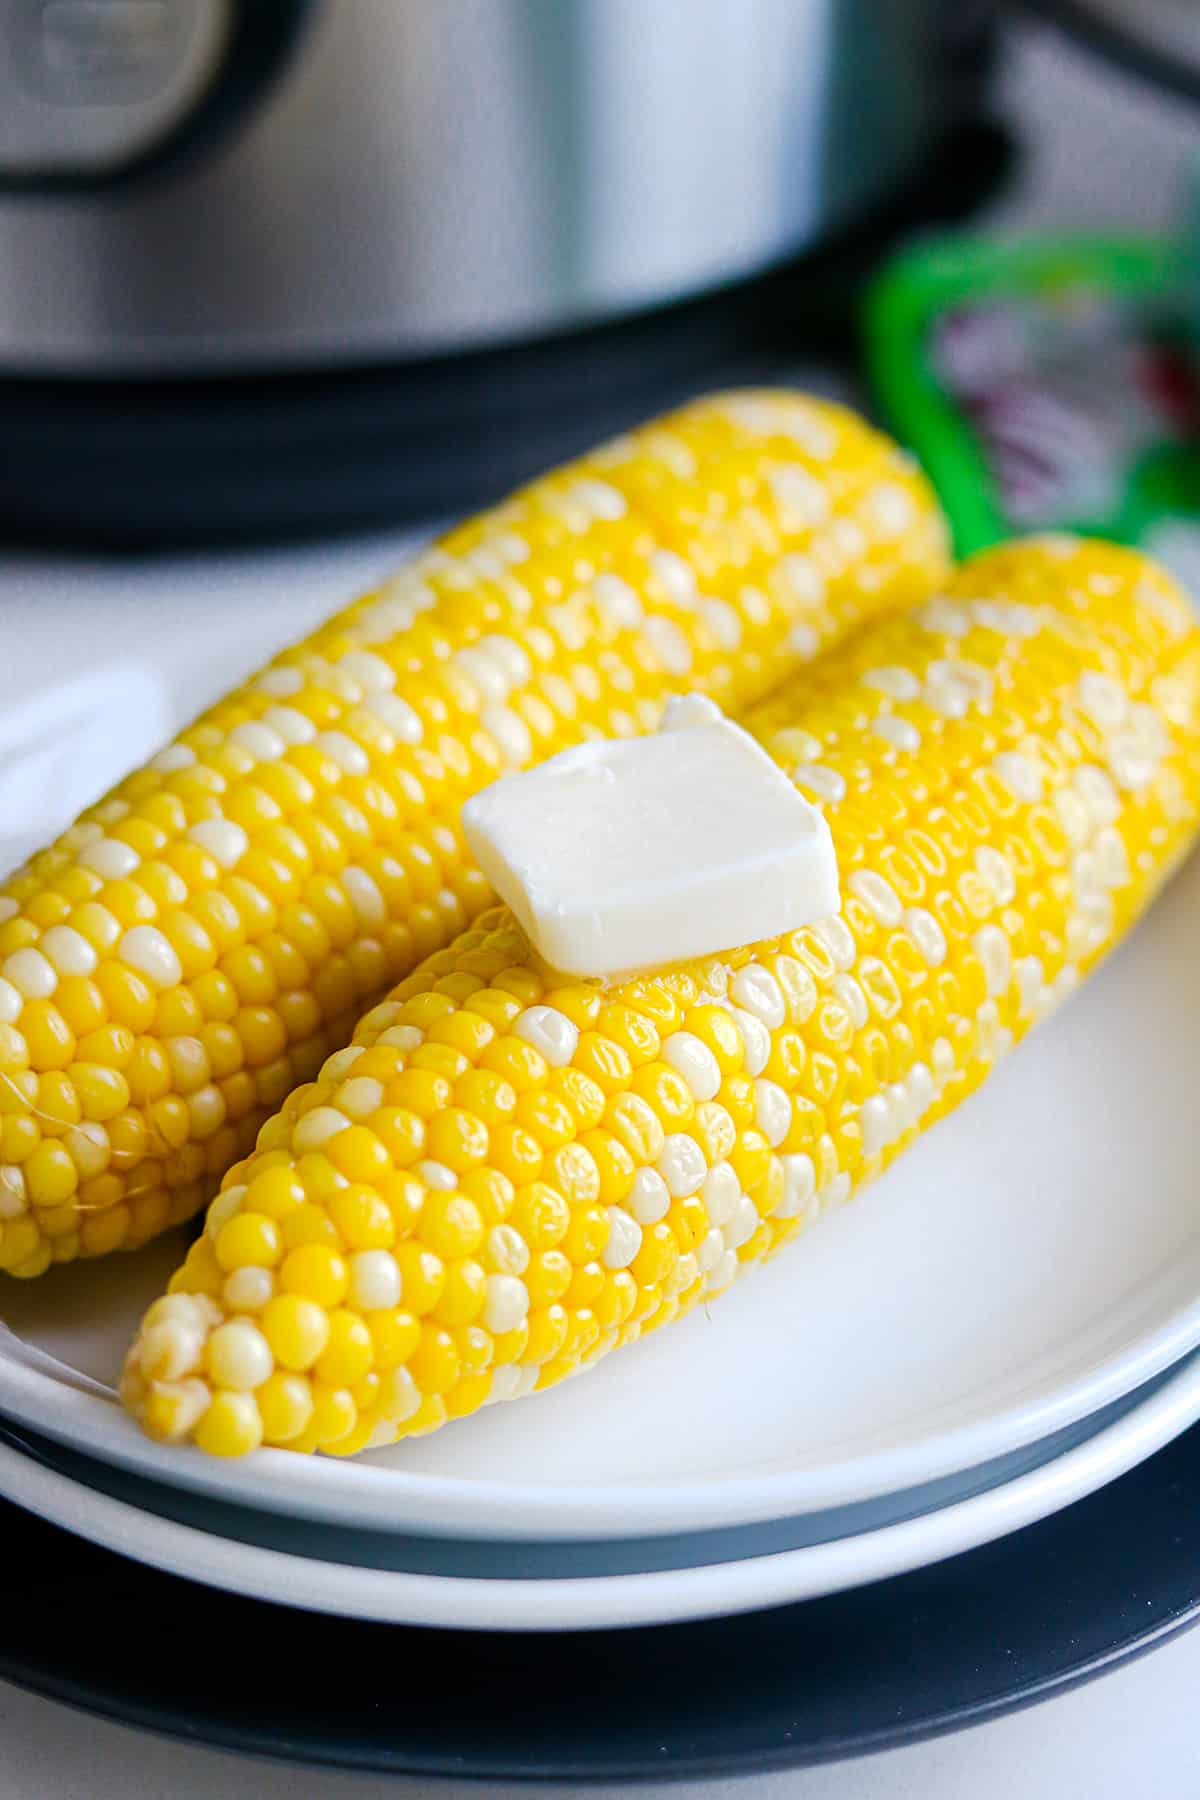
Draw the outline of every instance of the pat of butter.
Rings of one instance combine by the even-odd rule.
[[[503,777],[468,801],[462,814],[466,840],[481,869],[515,915],[541,957],[554,968],[578,976],[611,978],[740,947],[827,917],[839,909],[838,870],[831,834],[822,813],[803,797],[753,738],[701,698],[671,703],[662,730],[647,737],[593,742],[568,750],[531,770]]]

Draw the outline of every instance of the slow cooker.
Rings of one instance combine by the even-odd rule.
[[[742,296],[728,341],[742,343],[768,306],[753,282],[825,249],[899,200],[933,193],[947,175],[953,132],[978,113],[993,8],[976,0],[74,0],[0,0],[0,520],[9,531],[147,540],[359,522],[480,495],[628,411],[657,404],[713,361],[712,320],[695,337],[695,303]]]

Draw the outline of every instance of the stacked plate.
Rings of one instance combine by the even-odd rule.
[[[1045,1516],[1124,1472],[1200,1417],[1200,1230],[1194,1173],[1197,1132],[1193,1071],[1200,1063],[1200,959],[1194,954],[1200,863],[1192,863],[1134,939],[1082,994],[880,1182],[771,1266],[751,1274],[716,1305],[552,1392],[488,1411],[425,1439],[344,1462],[266,1451],[234,1465],[146,1441],[110,1392],[136,1320],[182,1252],[179,1241],[5,1291],[0,1363],[0,1493],[44,1518],[137,1559],[211,1585],[320,1612],[410,1624],[535,1631],[645,1624],[735,1613],[842,1590],[944,1558]]]

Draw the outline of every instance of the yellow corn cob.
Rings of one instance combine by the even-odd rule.
[[[881,1169],[922,1128],[955,1105],[1123,933],[1191,842],[1200,806],[1200,636],[1171,581],[1133,551],[1049,540],[980,555],[951,581],[947,597],[875,624],[750,716],[750,729],[828,813],[842,872],[843,914],[762,945],[608,988],[558,977],[538,964],[509,914],[498,908],[406,979],[261,1133],[258,1152],[231,1173],[169,1294],[150,1309],[127,1362],[122,1394],[150,1432],[234,1455],[266,1443],[343,1453],[432,1429],[485,1403],[549,1385],[714,1295]]]
[[[699,402],[552,475],[451,533],[382,591],[365,597],[210,711],[0,888],[0,1269],[31,1277],[53,1262],[137,1245],[196,1210],[296,1082],[312,1076],[370,1001],[464,926],[490,896],[465,854],[457,816],[463,800],[506,768],[538,760],[580,738],[652,729],[669,694],[692,686],[739,707],[862,617],[926,592],[945,567],[943,524],[925,483],[893,446],[844,409],[788,394],[756,393]]]

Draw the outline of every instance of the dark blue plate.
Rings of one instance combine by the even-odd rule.
[[[1199,1426],[1101,1492],[1017,1534],[944,1563],[845,1594],[738,1618],[632,1631],[536,1636],[422,1630],[335,1620],[230,1596],[150,1570],[83,1542],[7,1504],[0,1504],[4,1581],[0,1601],[0,1677],[115,1720],[200,1742],[306,1764],[397,1773],[566,1782],[727,1775],[830,1760],[882,1749],[994,1716],[1100,1673],[1190,1624],[1200,1610],[1200,1431]]]

